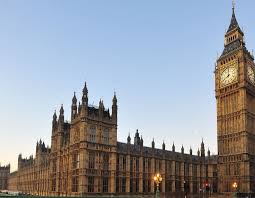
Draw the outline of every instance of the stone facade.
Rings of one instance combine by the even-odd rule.
[[[10,174],[8,178],[8,190],[13,192],[17,192],[18,191],[17,182],[17,171],[15,171],[11,173]]]
[[[115,94],[113,98],[111,112],[104,107],[103,101],[100,100],[99,107],[88,105],[88,91],[85,83],[81,103],[77,104],[77,99],[75,93],[72,100],[71,111],[71,122],[64,121],[64,109],[62,105],[58,117],[55,111],[53,116],[52,129],[51,147],[46,147],[44,142],[40,140],[36,146],[36,153],[35,157],[23,158],[20,154],[18,159],[17,184],[18,191],[35,195],[58,195],[63,196],[68,195],[75,196],[99,194],[153,194],[155,190],[153,177],[157,172],[161,173],[163,180],[160,186],[162,192],[167,193],[180,193],[187,192],[196,194],[205,189],[207,183],[210,187],[211,192],[217,192],[217,156],[211,156],[209,149],[207,157],[203,141],[200,149],[195,156],[190,149],[189,154],[184,154],[184,148],[179,152],[175,151],[174,144],[171,151],[167,150],[164,142],[161,149],[157,149],[153,139],[151,147],[145,147],[138,131],[136,132],[133,144],[131,142],[131,138],[129,135],[126,143],[117,142],[117,98]]]
[[[6,165],[8,166],[0,166],[0,190],[7,190],[8,186],[8,179],[10,172],[10,165]]]

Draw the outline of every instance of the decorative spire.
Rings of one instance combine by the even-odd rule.
[[[232,8],[234,11],[235,7],[235,0],[232,0]]]
[[[117,104],[117,100],[116,93],[114,90],[114,94],[112,102],[113,100],[113,104]]]
[[[56,111],[55,109],[53,116],[53,120],[56,121],[57,120],[57,116]]]
[[[139,145],[140,143],[140,136],[137,128],[134,139],[134,143],[135,145]]]
[[[153,150],[155,147],[155,142],[153,137],[152,146]]]
[[[200,147],[201,151],[201,157],[205,157],[205,149],[203,139],[202,137],[201,148]]]
[[[72,104],[75,105],[76,105],[77,101],[76,94],[74,91],[74,95],[72,99]]]
[[[162,150],[165,150],[165,143],[163,139]]]
[[[207,153],[209,158],[210,156],[210,149],[208,147],[208,152]]]
[[[117,102],[116,92],[114,92],[114,95],[112,101],[112,119],[115,124],[117,124],[117,109],[118,111]]]
[[[174,141],[172,147],[172,152],[175,152],[175,148]]]
[[[232,16],[230,25],[227,31],[227,33],[231,31],[236,28],[239,28],[240,30],[240,28],[237,21],[235,14],[235,1],[233,0],[232,3]]]
[[[81,111],[81,107],[82,108],[80,103],[79,101],[78,109],[78,113],[82,112]]]
[[[140,146],[143,147],[143,139],[141,134]]]
[[[190,146],[190,155],[192,155],[192,148]]]
[[[82,103],[82,105],[83,105],[87,106],[88,104],[88,91],[86,83],[86,81],[83,89]]]
[[[52,135],[54,133],[56,128],[57,128],[57,117],[56,110],[55,110],[53,115],[52,126]],[[38,142],[37,141],[37,143],[38,143]]]
[[[139,137],[139,133],[137,128],[135,136],[138,137]]]
[[[72,120],[75,119],[75,118],[77,114],[77,99],[74,91],[74,95],[72,101],[71,114],[71,118]]]
[[[99,109],[103,109],[104,111],[104,104],[102,99],[100,97],[99,105]]]
[[[64,110],[63,105],[62,103],[60,110],[60,115],[64,115]]]
[[[181,148],[181,153],[184,154],[184,149],[183,144]]]
[[[63,104],[62,104],[60,109],[60,113],[58,123],[59,130],[62,130],[63,129],[64,121],[64,111]]]
[[[130,134],[129,132],[127,139],[127,144],[131,144],[131,139]]]
[[[87,95],[88,93],[87,85],[86,84],[86,80],[85,83],[83,90],[83,95]]]

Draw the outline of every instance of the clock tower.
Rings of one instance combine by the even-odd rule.
[[[238,24],[235,14],[235,9],[233,5],[231,23],[225,35],[224,51],[218,59],[215,70],[215,88],[217,104],[217,129],[218,151],[218,183],[219,192],[232,192],[237,190],[233,188],[233,183],[237,182],[239,192],[255,192],[255,72],[254,56],[246,49],[244,38],[244,34]]]

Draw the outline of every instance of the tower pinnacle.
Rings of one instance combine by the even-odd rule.
[[[232,0],[232,8],[234,11],[236,3],[235,0]]]
[[[235,14],[235,0],[233,0],[232,3],[232,13],[231,22],[229,27],[227,31],[227,33],[228,33],[236,28],[239,28],[240,30],[240,28],[237,21]]]

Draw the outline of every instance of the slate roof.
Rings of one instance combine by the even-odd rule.
[[[233,7],[231,22],[227,31],[227,33],[235,29],[235,28],[239,28],[240,30],[240,28],[237,21],[235,14],[235,11]]]
[[[240,48],[241,47],[242,47],[241,41],[239,40],[237,40],[225,46],[225,47],[223,51],[222,56],[226,55],[227,54]]]
[[[93,106],[89,106],[88,109],[88,115],[92,115],[99,116],[99,109],[97,107]],[[104,117],[106,117],[110,118],[110,115],[109,110],[104,110],[104,115],[103,113]]]

